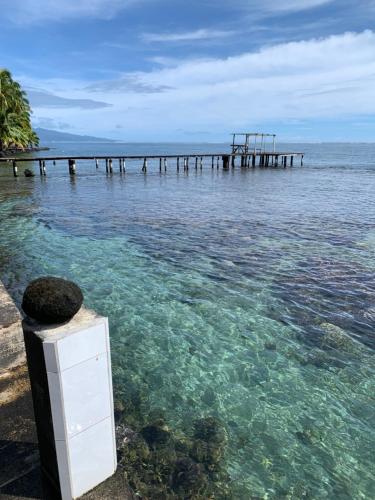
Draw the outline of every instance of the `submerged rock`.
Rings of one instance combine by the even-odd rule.
[[[183,496],[183,498],[189,498],[193,495],[202,494],[207,486],[207,477],[202,471],[200,466],[190,458],[183,458],[176,461],[175,464],[171,480],[171,486],[175,492]]]
[[[322,436],[320,432],[316,429],[310,428],[306,428],[301,431],[297,431],[295,434],[298,440],[302,442],[303,444],[307,445],[311,445],[316,444],[322,441]]]
[[[34,177],[35,175],[33,171],[27,168],[24,171],[25,178],[26,177]]]
[[[324,333],[321,339],[321,344],[323,348],[327,348],[341,350],[353,354],[358,353],[362,350],[362,346],[353,339],[341,328],[333,324],[329,323],[322,323],[320,326]]]
[[[156,423],[149,425],[142,428],[141,433],[143,437],[146,441],[150,447],[154,448],[155,447],[166,446],[171,440],[171,435],[168,429],[163,420],[154,422]]]
[[[195,440],[192,445],[191,455],[196,461],[205,465],[209,469],[216,465],[220,462],[223,457],[224,451],[224,446],[215,443],[211,443],[201,440]]]
[[[32,318],[46,324],[61,323],[68,321],[79,311],[83,301],[83,296],[81,290],[75,283],[61,278],[51,277],[43,277],[32,281],[25,290],[22,303],[22,307],[25,313]]]
[[[213,443],[226,443],[227,439],[227,435],[225,429],[223,425],[219,420],[214,417],[209,416],[201,419],[197,420],[194,425],[194,438]]]
[[[264,348],[267,350],[275,351],[277,350],[277,346],[275,342],[267,341],[264,344]]]
[[[219,420],[213,417],[207,417],[196,421],[194,427],[194,435],[190,453],[191,457],[198,462],[204,464],[207,470],[211,471],[215,469],[224,456],[225,447],[227,442],[227,434],[225,429]]]

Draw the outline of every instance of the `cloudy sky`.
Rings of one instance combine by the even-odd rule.
[[[231,131],[257,130],[276,133],[284,140],[375,141],[375,0],[58,0],[0,0],[0,65],[8,68],[27,90],[34,112],[33,121],[36,126],[131,141],[227,141]]]

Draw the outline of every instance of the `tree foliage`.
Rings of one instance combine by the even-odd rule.
[[[5,69],[0,69],[0,151],[11,148],[22,149],[38,145],[39,141],[38,137],[32,128],[30,119],[31,109],[25,93],[18,82],[14,81],[10,72]]]

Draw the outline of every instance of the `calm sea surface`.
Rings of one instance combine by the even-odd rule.
[[[110,318],[115,396],[144,423],[161,410],[171,430],[189,437],[195,419],[212,415],[222,420],[229,438],[224,461],[231,490],[220,498],[246,499],[255,498],[370,499],[375,497],[374,451],[375,447],[375,176],[375,145],[302,145],[281,147],[306,151],[305,165],[284,169],[212,170],[209,162],[201,170],[177,173],[174,162],[169,162],[167,173],[159,173],[157,164],[150,164],[147,175],[140,173],[141,162],[128,162],[126,175],[120,176],[116,161],[113,176],[106,176],[103,163],[97,172],[92,162],[77,162],[77,177],[69,179],[67,164],[47,165],[47,178],[40,179],[37,166],[35,178],[12,178],[10,169],[0,169],[0,275],[19,304],[26,283],[40,275],[57,275],[75,280],[83,289],[87,306]],[[46,154],[152,154],[227,150],[226,145],[110,144],[59,144]]]

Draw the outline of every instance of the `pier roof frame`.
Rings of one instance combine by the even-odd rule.
[[[266,151],[266,145],[265,138],[272,137],[272,147],[274,153],[275,151],[275,144],[276,134],[265,133],[255,132],[243,132],[239,133],[235,132],[237,133],[232,133],[233,137],[232,146],[232,154],[240,153],[243,154],[248,154],[251,149],[255,155],[258,150],[261,154]],[[236,141],[236,136],[240,136],[245,137],[245,142],[237,144]],[[257,148],[257,137],[261,137],[260,147]],[[250,138],[254,138],[253,144],[250,149]]]

